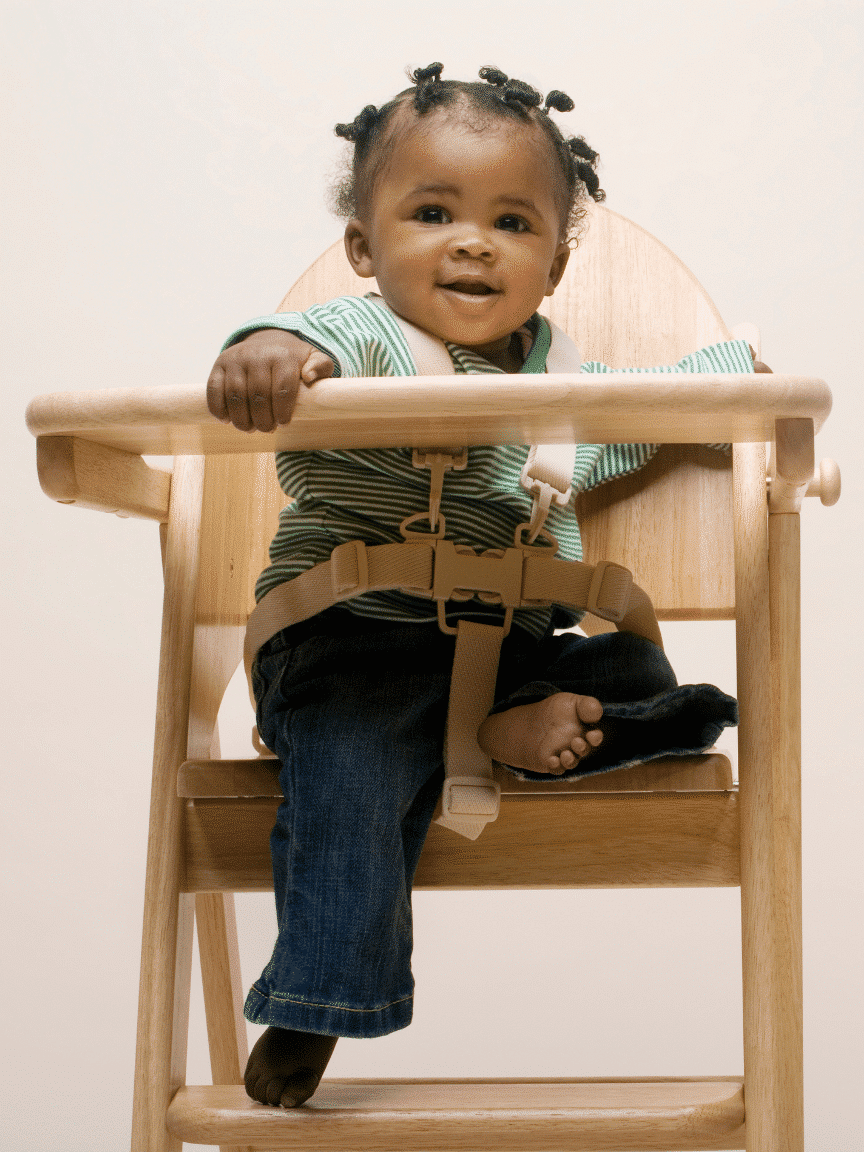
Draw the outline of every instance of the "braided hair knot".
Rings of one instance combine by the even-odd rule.
[[[528,117],[528,108],[539,107],[542,98],[539,92],[526,82],[510,79],[502,89],[502,100],[522,117]]]
[[[414,108],[421,115],[429,110],[432,105],[441,101],[443,97],[439,86],[441,82],[441,73],[444,65],[440,62],[435,62],[424,68],[419,68],[409,73],[409,77],[413,80],[417,87],[414,97]]]
[[[355,118],[351,124],[337,124],[334,129],[336,135],[351,142],[356,143],[363,140],[376,125],[379,117],[379,109],[373,105],[367,105]]]

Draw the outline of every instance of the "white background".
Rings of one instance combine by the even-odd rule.
[[[861,685],[861,400],[862,9],[858,2],[801,0],[497,3],[439,0],[435,4],[242,2],[7,2],[2,9],[7,95],[2,187],[6,284],[2,349],[4,499],[3,832],[4,1150],[86,1152],[128,1147],[146,828],[161,589],[156,526],[54,505],[37,488],[34,445],[22,419],[29,398],[47,391],[203,382],[224,337],[242,320],[273,309],[291,283],[341,230],[324,207],[325,179],[341,152],[331,127],[406,86],[402,68],[443,60],[447,77],[471,78],[484,63],[574,97],[577,109],[560,120],[599,150],[609,205],[657,235],[695,272],[729,324],[748,319],[762,328],[764,357],[774,370],[822,376],[833,388],[836,408],[816,446],[844,468],[844,498],[833,510],[809,501],[802,516],[804,633],[804,921],[807,1152],[857,1152],[864,1144],[860,1105],[862,1052]],[[333,1075],[527,1075],[730,1074],[741,1071],[737,891],[417,894],[414,1026],[380,1041],[340,1041],[329,1070]],[[665,629],[680,680],[712,680],[734,692],[734,664],[728,627]],[[276,925],[270,895],[239,899],[245,982],[251,983],[268,957]],[[194,1002],[189,1082],[209,1080],[199,1001]],[[224,750],[243,754],[249,725],[245,714]]]

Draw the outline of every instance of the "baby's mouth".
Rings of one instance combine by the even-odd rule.
[[[469,295],[480,296],[487,296],[496,293],[496,290],[484,283],[473,280],[456,280],[440,285],[445,289],[458,292]]]

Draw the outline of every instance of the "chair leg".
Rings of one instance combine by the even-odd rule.
[[[769,559],[773,705],[774,779],[774,860],[776,896],[775,966],[780,1010],[776,1022],[776,1050],[784,1124],[784,1152],[804,1152],[803,1081],[803,999],[801,842],[801,679],[800,626],[800,516],[796,513],[769,515]]]
[[[173,1094],[185,1081],[186,1046],[194,907],[194,897],[183,892],[183,800],[177,797],[176,774],[186,754],[189,708],[189,691],[198,567],[198,544],[203,476],[203,457],[178,457],[175,463],[165,555],[165,585],[146,880],[132,1134],[132,1152],[180,1152],[182,1144],[167,1133],[165,1114]]]
[[[738,622],[738,692],[741,706],[740,755],[741,868],[745,1075],[747,1152],[803,1152],[800,966],[800,873],[797,862],[800,803],[798,729],[786,724],[801,707],[791,667],[797,660],[797,561],[789,526],[773,526],[770,576],[763,445],[742,445],[735,448],[736,613]]]
[[[195,906],[213,1084],[242,1084],[248,1053],[247,1035],[242,1010],[242,989],[233,892],[205,892],[197,894]],[[248,1147],[220,1146],[221,1152],[253,1152]]]

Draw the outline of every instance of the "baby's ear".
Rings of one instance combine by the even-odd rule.
[[[345,250],[349,261],[356,274],[361,277],[367,278],[375,276],[374,265],[370,249],[366,227],[360,219],[351,219],[346,226],[344,237]]]
[[[565,270],[568,262],[571,250],[569,246],[566,242],[561,242],[557,249],[551,266],[545,295],[549,296],[553,294],[563,276]]]

